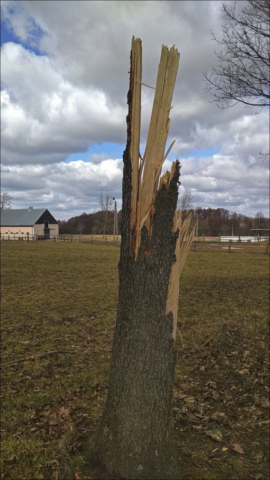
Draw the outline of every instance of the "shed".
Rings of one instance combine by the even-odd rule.
[[[48,209],[43,209],[30,207],[27,209],[2,209],[0,212],[0,229],[1,239],[25,239],[29,240],[36,239],[48,239],[57,238],[59,234],[59,226],[57,221],[49,211]]]

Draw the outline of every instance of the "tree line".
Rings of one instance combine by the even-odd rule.
[[[254,217],[244,215],[229,211],[223,208],[208,208],[194,207],[192,203],[193,197],[188,189],[179,197],[178,207],[182,210],[184,219],[190,212],[192,216],[191,226],[197,223],[198,227],[196,232],[198,236],[218,236],[235,235],[246,236],[252,234],[251,229],[270,229],[270,220],[264,216],[262,212],[258,211]],[[88,214],[84,212],[81,215],[72,217],[67,220],[58,220],[60,234],[83,234],[114,235],[114,221],[113,200],[109,196],[104,197],[100,195],[100,211]],[[4,192],[1,196],[1,209],[10,207],[12,197]],[[122,222],[122,209],[117,214],[118,232],[121,236]]]
[[[247,236],[252,234],[251,229],[255,228],[262,229],[270,228],[269,218],[264,217],[263,213],[258,211],[254,217],[228,211],[222,208],[205,208],[197,207],[189,210],[192,215],[192,224],[198,223],[198,236],[217,236],[236,235]],[[83,213],[79,216],[74,216],[67,220],[58,221],[60,234],[99,234],[112,235],[114,223],[114,212],[110,211],[107,212],[107,222],[104,221],[104,212],[100,211],[91,214]],[[118,223],[118,231],[121,235],[122,221],[122,209],[117,213]]]
[[[232,213],[225,209],[221,208],[214,209],[212,208],[206,208],[208,209],[198,207],[198,208],[192,210],[193,218],[193,222],[198,222],[198,236],[209,236],[211,237],[233,235],[248,236],[257,233],[250,230],[255,229],[265,229],[269,228],[269,218],[264,217],[263,212],[257,212],[254,218],[252,217],[233,212]]]
[[[84,234],[113,235],[114,231],[114,212],[110,210],[105,212],[101,210],[100,211],[93,213],[88,214],[84,212],[81,215],[72,217],[67,220],[59,220],[59,234]],[[118,231],[121,235],[122,212],[121,210],[117,215],[118,225]]]

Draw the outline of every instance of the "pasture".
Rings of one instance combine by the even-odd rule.
[[[1,242],[1,289],[2,387],[1,392],[2,410],[1,433],[2,442],[1,469],[3,480],[42,479],[58,480],[108,478],[104,473],[86,463],[84,457],[86,439],[96,428],[106,397],[110,358],[117,305],[119,247],[108,245],[72,242]],[[182,480],[247,479],[263,480],[269,477],[269,358],[268,354],[269,296],[269,255],[254,253],[190,251],[180,283],[179,320],[179,334],[176,342],[177,358],[173,412],[174,418],[173,433],[183,467]],[[226,341],[222,346],[218,342],[218,328],[226,322]]]

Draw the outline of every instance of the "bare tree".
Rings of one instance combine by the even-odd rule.
[[[267,227],[266,226],[266,222],[267,223],[263,213],[260,211],[256,213],[254,220],[254,228],[258,228],[258,229]]]
[[[270,52],[269,47],[270,43],[269,20],[269,0],[248,0],[246,5],[237,9],[237,1],[232,4],[222,4],[223,16],[225,21],[221,28],[222,30],[222,37],[219,41],[216,36],[212,33],[213,38],[222,49],[218,52],[215,51],[218,62],[211,73],[205,71],[204,76],[206,80],[207,90],[211,91],[215,101],[220,108],[227,108],[234,105],[239,102],[248,105],[262,108],[269,105],[269,82]]]
[[[1,193],[1,209],[5,209],[10,208],[11,204],[12,197],[6,192],[2,192],[4,193]]]
[[[117,203],[115,199],[115,197],[113,197],[114,205],[114,223],[113,232],[114,238],[115,240],[115,235],[116,235],[118,239],[118,225],[117,208]]]
[[[265,153],[261,151],[260,150],[259,155],[260,159],[262,163],[267,160],[267,159],[269,156],[269,152],[267,153]]]
[[[77,226],[76,229],[81,236],[84,230],[85,230],[85,226],[84,223],[80,222]]]
[[[192,205],[193,198],[194,198],[190,189],[185,189],[184,193],[179,197],[178,204],[178,208],[182,211],[182,215],[183,219],[185,219],[193,208],[193,203]]]
[[[101,193],[99,198],[100,214],[98,221],[99,225],[98,226],[102,232],[103,236],[106,234],[108,227],[110,219],[109,211],[110,212],[114,211],[113,210],[113,199],[110,195]]]

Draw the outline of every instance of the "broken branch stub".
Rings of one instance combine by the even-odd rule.
[[[133,37],[132,42],[130,80],[131,104],[131,135],[130,154],[132,169],[132,183],[130,223],[134,255],[136,260],[140,241],[140,229],[142,225],[142,221],[150,232],[150,219],[149,215],[151,206],[154,203],[157,191],[158,180],[161,171],[162,165],[174,143],[172,143],[165,155],[164,154],[170,122],[169,115],[179,61],[179,54],[176,48],[172,47],[169,51],[164,45],[162,48],[161,57],[158,72],[151,118],[148,134],[145,153],[139,166],[139,155],[141,112],[142,56],[141,41]]]
[[[172,163],[171,170],[160,177],[163,164],[174,144],[174,139],[164,155],[170,123],[169,115],[171,108],[171,103],[179,62],[180,54],[174,46],[169,50],[166,46],[162,46],[161,56],[157,76],[152,112],[144,155],[141,157],[140,150],[141,98],[142,72],[142,55],[141,40],[133,37],[132,42],[130,78],[131,109],[130,114],[131,128],[130,156],[132,171],[131,179],[130,232],[130,240],[133,250],[134,260],[136,261],[141,240],[141,229],[144,224],[148,232],[148,248],[144,253],[146,257],[150,255],[149,244],[151,238],[153,217],[155,213],[155,202],[158,190],[164,187],[168,190],[171,181],[180,167],[177,161]],[[175,252],[176,256],[176,262],[172,264],[166,307],[166,315],[172,312],[174,318],[173,339],[176,335],[179,287],[179,277],[184,265],[185,260],[194,236],[194,231],[187,235],[190,224],[191,216],[182,223],[181,212],[177,211],[174,216],[174,224],[172,233],[174,237],[177,230],[180,232],[176,242]]]

